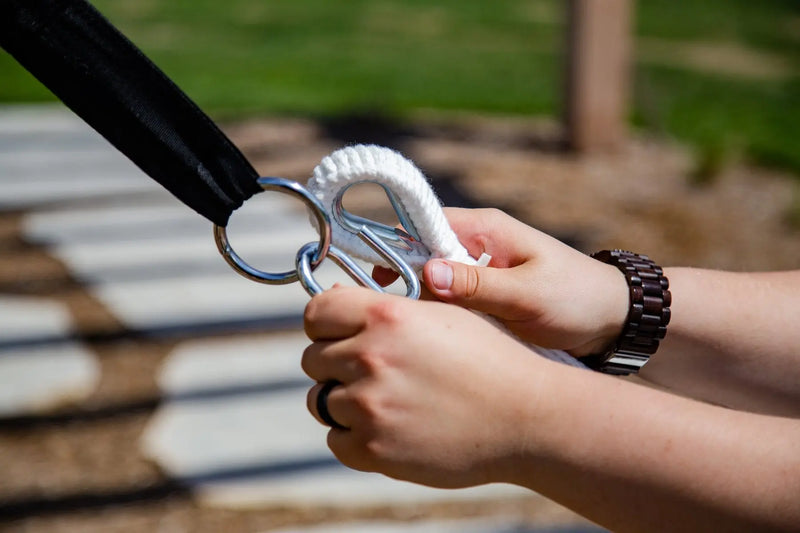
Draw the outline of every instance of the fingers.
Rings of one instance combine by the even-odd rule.
[[[347,423],[345,420],[343,404],[344,404],[343,398],[346,393],[341,383],[334,381],[323,383],[318,383],[309,389],[307,396],[307,408],[317,421],[334,429],[347,429]],[[334,416],[335,412],[339,416]]]
[[[320,399],[320,393],[325,393],[326,383],[316,383],[309,391],[307,395],[307,408],[317,421],[331,428],[328,432],[327,442],[328,446],[335,456],[344,464],[354,469],[364,471],[375,471],[374,459],[367,449],[364,443],[364,432],[354,431],[349,428],[358,420],[359,415],[349,394],[347,387],[341,384],[331,387],[323,403]],[[320,407],[327,412],[327,417],[320,413]]]
[[[494,257],[493,266],[500,267],[513,266],[522,262],[525,258],[514,248],[520,244],[519,236],[533,229],[497,209],[480,209],[444,208],[444,212],[449,224],[471,256],[477,258],[486,253]],[[393,270],[380,266],[374,266],[372,274],[373,279],[384,287],[390,285],[398,278],[398,274]],[[511,260],[515,260],[514,264],[510,264]]]
[[[357,353],[355,345],[356,341],[352,339],[337,341],[317,341],[308,346],[302,355],[301,366],[304,372],[312,379],[318,382],[325,382],[334,380],[343,383],[351,383],[367,375],[367,371],[362,364],[361,359],[353,355]]]
[[[339,287],[333,288],[313,297],[306,306],[304,314],[304,327],[306,335],[313,341],[322,340],[333,340],[347,338],[357,334],[364,327],[368,305],[381,295],[374,291],[360,287]],[[343,303],[347,304],[345,313]]]
[[[497,209],[477,209],[445,208],[444,211],[450,225],[456,234],[459,240],[473,258],[477,258],[486,253],[492,256],[492,266],[501,268],[515,266],[524,262],[527,258],[527,251],[523,245],[523,237],[533,231],[530,227]]]
[[[525,293],[518,280],[517,270],[510,268],[503,269],[471,266],[444,260],[437,259],[427,262],[423,270],[425,286],[440,300],[508,319],[519,306],[520,300]]]

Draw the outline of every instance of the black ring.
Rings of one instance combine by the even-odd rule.
[[[333,388],[342,384],[338,381],[333,380],[326,382],[319,392],[316,403],[317,412],[324,423],[333,428],[340,429],[347,429],[336,421],[329,412],[327,404],[327,399],[329,394]]]

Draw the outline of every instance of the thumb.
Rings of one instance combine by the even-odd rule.
[[[503,269],[473,266],[434,258],[426,263],[423,270],[424,283],[435,296],[443,301],[503,318],[510,312],[519,296],[519,291],[512,273],[513,269]]]

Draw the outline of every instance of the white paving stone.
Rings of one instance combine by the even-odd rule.
[[[40,338],[58,338],[70,332],[71,324],[67,310],[55,302],[38,299],[4,297],[0,298],[0,416],[10,416],[37,413],[83,399],[93,391],[99,378],[99,363],[94,355],[78,343],[65,341],[52,343],[32,344],[28,341]]]
[[[31,176],[31,182],[22,184],[16,183],[3,184],[2,196],[0,196],[0,209],[21,208],[69,200],[85,200],[93,197],[138,192],[145,192],[149,189],[141,185],[142,180],[108,182],[105,178],[101,177],[91,180],[84,179],[73,183],[51,180],[45,177]]]
[[[0,174],[3,178],[3,187],[0,193],[0,209],[29,207],[61,201],[92,198],[114,195],[155,191],[160,187],[147,178],[135,165],[80,119],[63,106],[14,106],[0,108]]]
[[[351,507],[451,500],[495,498],[526,494],[522,489],[503,485],[493,485],[457,491],[438,490],[388,479],[380,475],[357,472],[340,465],[326,447],[326,429],[318,424],[305,409],[305,398],[310,382],[300,370],[300,356],[308,341],[301,332],[288,334],[184,344],[168,356],[158,382],[172,400],[159,409],[143,437],[143,449],[169,473],[192,483],[203,500],[215,505],[238,507],[262,505],[335,505]]]
[[[0,107],[0,136],[10,136],[14,138],[30,134],[39,135],[51,133],[64,133],[72,135],[79,133],[90,132],[94,135],[98,135],[71,111],[62,104],[38,105],[7,105]]]
[[[72,321],[69,311],[64,306],[50,300],[39,298],[23,297],[0,295],[0,343],[7,343],[40,337],[57,336],[67,335],[72,330]]]
[[[79,401],[88,396],[95,389],[99,376],[99,366],[94,355],[77,343],[61,343],[47,346],[0,350],[0,416],[7,416],[37,413]]]
[[[495,517],[493,518],[438,520],[418,520],[403,522],[378,520],[328,524],[298,528],[286,528],[270,530],[270,533],[549,533],[598,533],[606,530],[590,524],[578,523],[549,526],[533,525],[520,518],[508,517]]]

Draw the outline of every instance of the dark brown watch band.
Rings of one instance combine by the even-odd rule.
[[[662,268],[653,262],[648,256],[621,250],[605,250],[591,254],[593,258],[616,267],[624,274],[630,290],[630,303],[629,312],[622,333],[608,351],[580,358],[588,367],[601,372],[618,375],[625,375],[637,372],[657,350],[660,342],[665,336],[670,317],[671,296],[668,279],[664,276]]]

